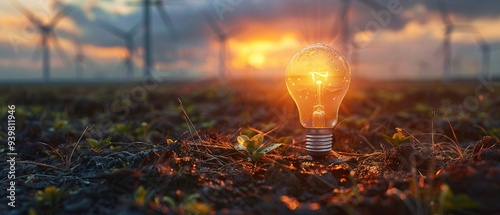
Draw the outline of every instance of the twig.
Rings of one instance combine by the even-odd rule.
[[[29,161],[17,161],[18,164],[33,164],[39,166],[52,168],[64,171],[65,170],[67,169],[62,168],[47,164],[35,162]]]
[[[51,150],[57,154],[61,160],[61,162],[64,162],[65,160],[63,157],[55,148],[48,144],[43,142],[39,142],[37,143],[41,144],[45,146],[48,146]]]
[[[180,104],[180,106],[184,115],[185,120],[188,126],[189,131],[192,138],[195,139],[193,133],[195,133],[198,138],[198,139],[202,144],[203,142],[203,141],[201,137],[189,117],[183,106],[183,104],[180,98],[178,98],[178,100]]]
[[[461,148],[460,148],[458,140],[455,132],[453,126],[452,126],[448,116],[447,117],[446,111],[444,114],[446,118],[451,130],[455,140],[455,142],[454,142],[457,147],[458,150],[459,148],[460,157],[463,157],[463,154]]]
[[[66,169],[69,169],[70,164],[71,166],[71,161],[76,149],[78,146],[80,142],[83,137],[84,134],[94,126],[92,125],[91,127],[87,126],[86,127],[79,138],[77,142],[73,148],[71,153],[69,157],[68,159],[67,157],[66,164]]]

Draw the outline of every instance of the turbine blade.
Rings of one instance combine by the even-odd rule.
[[[83,57],[83,63],[89,67],[93,70],[95,71],[99,71],[101,70],[98,62],[89,57],[85,56],[84,54]]]
[[[357,0],[360,2],[366,5],[374,10],[379,11],[383,10],[387,10],[387,8],[382,5],[374,0]]]
[[[32,56],[32,61],[35,61],[39,59],[40,57],[41,50],[40,49],[42,45],[42,38],[40,35],[39,40],[39,42],[37,43]]]
[[[71,64],[69,59],[66,53],[62,47],[57,36],[54,32],[51,32],[50,37],[52,40],[53,45],[57,52],[59,57],[63,62],[65,65],[69,65]]]
[[[482,35],[480,31],[475,27],[471,25],[467,25],[464,24],[460,25],[454,25],[454,30],[460,31],[461,32],[474,34],[476,40],[479,45],[481,46],[485,44],[488,44]],[[488,46],[490,45],[486,45]]]
[[[341,39],[345,39],[345,37],[349,35],[349,25],[348,21],[347,12],[349,11],[350,5],[351,0],[342,0],[342,4],[339,16],[335,17],[337,18],[337,25],[341,27],[339,28],[333,28],[336,29],[340,29],[340,32],[336,31],[332,31],[332,40],[336,40],[339,36]]]
[[[48,26],[53,27],[58,24],[60,20],[69,14],[74,8],[73,8],[69,6],[63,6],[65,7],[61,10],[53,17]]]
[[[491,50],[500,50],[500,42],[491,42],[493,43],[489,43],[490,49]]]
[[[87,63],[90,67],[99,68],[99,63],[93,59],[84,55],[84,61],[86,65]]]
[[[143,29],[142,27],[142,23],[138,23],[132,28],[130,29],[132,30],[129,30],[128,34],[132,34],[133,36],[138,35],[136,34],[140,32],[138,31]]]
[[[82,46],[80,40],[77,39],[74,43],[74,44],[76,51],[77,55],[79,55],[83,56],[83,51]]]
[[[476,34],[479,33],[477,29],[473,26],[469,25],[455,25],[457,24],[453,25],[454,30],[456,30],[462,32],[468,33],[472,33]]]
[[[205,21],[209,26],[212,31],[218,36],[221,37],[221,36],[225,36],[224,32],[221,27],[217,24],[215,20],[211,14],[205,10],[203,10],[202,13],[202,15]]]
[[[243,25],[232,26],[229,30],[226,30],[226,34],[225,32],[224,36],[228,37],[227,36],[240,34],[245,29]]]
[[[125,38],[127,33],[127,32],[124,31],[104,21],[105,20],[98,19],[96,24],[103,29],[113,34],[118,37],[123,38]]]
[[[111,74],[114,75],[118,73],[120,69],[120,68],[122,65],[121,61],[115,66],[114,67],[112,70]]]
[[[15,8],[20,12],[31,22],[36,26],[39,28],[43,26],[43,25],[38,18],[35,17],[33,13],[29,10],[21,3],[17,1],[14,3],[12,3]]]
[[[177,40],[178,40],[179,36],[178,38],[177,32],[175,28],[175,26],[171,19],[163,5],[164,4],[159,2],[156,6],[157,9],[162,21],[169,32],[170,35],[172,39]]]

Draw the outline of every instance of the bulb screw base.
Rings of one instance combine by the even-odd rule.
[[[333,133],[332,129],[324,128],[307,128],[306,131],[306,148],[308,153],[315,159],[321,159],[323,158],[331,152],[332,148]]]

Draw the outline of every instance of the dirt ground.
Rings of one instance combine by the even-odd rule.
[[[340,108],[338,124],[334,131],[334,151],[323,160],[314,160],[306,154],[304,130],[299,123],[297,111],[282,82],[240,82],[224,85],[209,81],[198,82],[101,86],[0,86],[0,131],[1,189],[0,214],[500,214],[500,182],[500,88],[478,83],[424,83],[406,82],[394,83],[358,82],[352,85]],[[15,208],[8,206],[9,171],[8,154],[8,105],[15,105],[16,131]],[[244,142],[247,150],[259,136],[263,148],[279,142],[279,147],[257,156],[246,151],[234,149],[244,135],[254,139]]]

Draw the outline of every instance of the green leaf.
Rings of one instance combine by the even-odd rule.
[[[88,142],[92,149],[96,149],[99,145],[99,141],[91,138],[87,138],[86,141]]]
[[[111,142],[111,137],[109,137],[103,140],[102,141],[103,144],[106,145],[110,144]]]
[[[148,194],[149,194],[149,191],[142,186],[138,187],[134,193],[134,199],[136,204],[140,206],[142,206],[146,203]]]
[[[465,194],[461,194],[455,195],[447,184],[444,184],[441,189],[441,192],[439,193],[438,202],[437,207],[438,205],[438,209],[436,212],[439,214],[444,214],[445,212],[454,211],[458,211],[464,209],[473,209],[480,208],[482,205],[478,202],[467,195]]]
[[[266,154],[271,151],[281,146],[283,144],[279,143],[274,143],[272,144],[266,145],[260,148],[255,152],[257,153],[261,153]]]
[[[111,137],[109,137],[105,139],[100,141],[90,138],[86,139],[89,144],[93,150],[99,150],[107,146],[111,143]]]
[[[248,152],[247,148],[243,145],[242,144],[238,144],[234,146],[234,149],[242,151],[247,151]]]
[[[401,132],[397,132],[393,134],[392,137],[386,135],[381,133],[380,134],[385,140],[387,143],[394,147],[398,146],[402,143],[412,138],[410,137],[412,136],[407,136],[405,137]]]
[[[168,205],[172,207],[176,207],[177,205],[173,199],[173,198],[166,196],[165,196],[161,199],[168,204]]]
[[[446,203],[448,209],[453,211],[454,210],[469,209],[473,209],[481,207],[481,204],[478,202],[469,197],[468,195],[464,194],[459,194],[451,197]]]
[[[113,151],[117,151],[123,148],[121,147],[123,146],[110,146],[110,149]]]
[[[281,146],[283,144],[279,143],[275,143],[267,145],[258,148],[254,154],[252,154],[251,159],[253,162],[257,162],[262,156],[275,149]]]
[[[387,143],[394,147],[397,146],[397,145],[392,138],[392,137],[386,135],[381,133],[381,135]]]
[[[241,135],[237,137],[237,142],[241,145],[245,145],[245,141],[248,141],[249,139],[249,137],[245,135]]]
[[[250,152],[254,151],[259,148],[262,144],[264,140],[264,135],[262,134],[257,134],[251,138],[252,143],[253,145],[251,150],[247,145],[247,149],[248,147]]]
[[[259,144],[259,146],[263,143],[264,139],[264,135],[262,134],[258,134],[254,136],[253,135],[252,140],[256,141],[257,144]]]
[[[284,136],[286,137],[281,137],[276,140],[277,143],[288,144],[290,143],[293,137],[291,136]]]
[[[255,131],[247,128],[243,128],[241,131],[241,134],[246,136],[248,137],[253,136],[257,133]]]
[[[65,192],[63,189],[60,189],[54,186],[46,186],[43,191],[41,190],[37,191],[35,194],[35,201],[37,205],[42,206],[53,206],[57,204],[62,198]]]
[[[247,150],[250,154],[254,154],[255,151],[258,147],[255,140],[247,140],[249,141],[245,141],[245,145]]]
[[[256,153],[251,156],[251,161],[256,162],[265,154],[262,153]]]
[[[61,121],[57,121],[55,122],[53,127],[55,128],[53,129],[60,130],[67,127],[69,123],[68,122],[67,120],[59,120]]]

